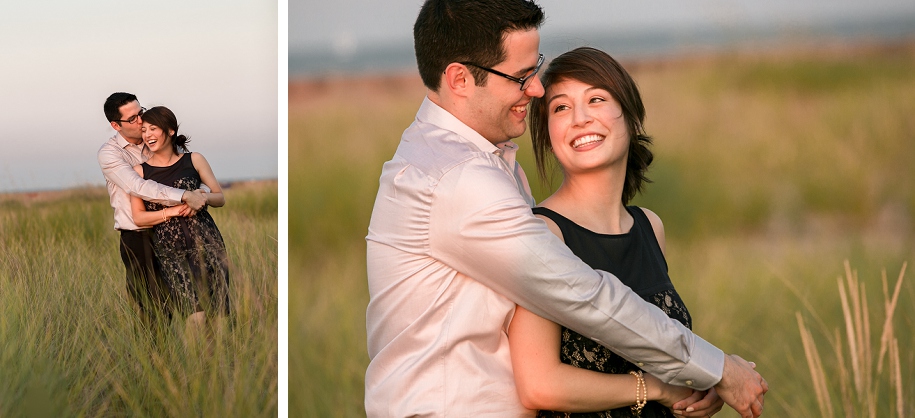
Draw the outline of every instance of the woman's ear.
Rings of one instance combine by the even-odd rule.
[[[169,137],[173,137],[175,135],[175,131],[173,130],[169,130]]]

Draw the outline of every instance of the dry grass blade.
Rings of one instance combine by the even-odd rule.
[[[825,418],[834,417],[831,399],[829,393],[821,360],[812,337],[804,322],[803,318],[800,312],[796,312],[796,316],[806,357],[811,375],[818,404],[821,414]]]
[[[886,271],[883,269],[882,276],[885,302],[885,313],[886,317],[883,326],[883,332],[881,336],[881,348],[878,357],[878,374],[882,373],[883,358],[886,353],[887,343],[893,339],[893,332],[892,321],[897,304],[902,285],[904,274],[908,263],[903,263],[900,273],[898,277],[892,297],[889,297],[887,290],[887,284]]]
[[[859,359],[860,360],[854,322],[854,317],[849,304],[849,298],[847,294],[841,278],[838,279],[839,290],[843,313],[846,331],[846,337],[850,354],[850,360],[852,367],[852,375],[856,391],[859,397],[863,390],[863,383],[860,378],[861,376]],[[857,288],[851,283],[849,283],[849,292]],[[847,276],[847,280],[853,280],[850,273]]]
[[[891,380],[894,382],[896,391],[896,411],[898,417],[903,417],[905,409],[904,405],[905,403],[905,398],[903,395],[903,387],[901,370],[899,358],[899,350],[898,341],[894,338],[892,342],[890,356],[891,370],[893,371],[894,378]]]

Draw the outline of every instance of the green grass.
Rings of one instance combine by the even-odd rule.
[[[214,324],[212,348],[208,351],[194,345],[184,346],[182,321],[176,321],[155,340],[142,331],[132,303],[125,291],[124,269],[118,250],[118,234],[112,228],[113,219],[106,190],[99,188],[76,189],[43,199],[30,199],[20,196],[0,196],[0,342],[0,417],[67,416],[269,417],[277,414],[277,188],[275,182],[227,189],[227,207],[210,210],[227,243],[230,261],[232,317]]]
[[[915,178],[912,174],[915,97],[915,47],[910,45],[894,49],[825,54],[806,52],[773,56],[730,55],[671,63],[625,64],[639,84],[648,114],[646,129],[655,139],[655,161],[648,175],[655,181],[635,203],[651,208],[664,219],[671,276],[692,313],[696,332],[723,349],[756,362],[772,388],[766,399],[766,416],[819,416],[819,407],[798,327],[798,311],[811,325],[817,316],[825,326],[811,326],[812,338],[823,348],[838,328],[844,337],[844,317],[835,280],[845,276],[845,259],[868,288],[870,307],[882,307],[880,276],[884,268],[893,279],[905,261],[915,261]],[[363,378],[368,359],[365,347],[365,308],[368,301],[363,243],[382,165],[393,154],[402,132],[411,122],[425,92],[417,78],[413,84],[380,92],[349,83],[330,84],[304,100],[290,102],[289,174],[290,416],[363,416]],[[904,282],[894,319],[899,343],[904,395],[915,400],[915,332],[915,285]],[[549,195],[550,189],[537,184],[528,136],[524,136],[520,157],[539,201]],[[824,351],[823,360],[837,412],[841,410],[838,358]],[[879,416],[896,416],[893,398],[884,390],[878,394]],[[915,405],[908,404],[905,416],[915,415]],[[874,314],[871,329],[881,329]],[[730,409],[717,416],[735,417]]]

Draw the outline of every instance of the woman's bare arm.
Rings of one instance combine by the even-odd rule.
[[[207,204],[214,207],[222,207],[225,203],[225,198],[220,186],[207,160],[199,153],[193,152],[191,155],[192,161],[195,168],[198,172],[203,183],[210,188],[210,192],[206,193],[207,199]]]
[[[158,211],[147,211],[143,200],[139,197],[131,195],[131,205],[132,217],[135,224],[140,227],[147,228],[163,223],[169,218],[182,215],[182,211],[186,209],[188,205],[184,204],[166,208]],[[142,166],[137,165],[133,168],[141,175],[143,175]]]
[[[523,405],[530,409],[540,409],[570,412],[584,412],[608,410],[635,404],[636,377],[628,374],[609,374],[578,368],[561,362],[559,352],[561,339],[560,326],[519,306],[513,318],[508,331],[513,369],[517,388]],[[649,400],[658,401],[668,406],[693,394],[692,389],[668,385],[650,375],[644,374]],[[552,220],[538,216],[546,222],[551,231],[561,238],[561,232]]]

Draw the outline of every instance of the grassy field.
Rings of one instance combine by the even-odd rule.
[[[858,275],[869,315],[863,320],[873,331],[861,341],[878,350],[885,311],[881,275],[886,270],[891,293],[904,262],[915,261],[915,145],[915,44],[890,46],[836,47],[757,54],[741,53],[651,62],[624,62],[640,86],[648,113],[647,130],[655,139],[655,161],[649,175],[654,181],[636,203],[656,211],[665,222],[671,276],[693,315],[696,332],[727,351],[756,362],[772,388],[766,401],[766,416],[821,416],[797,318],[799,312],[818,348],[833,410],[839,416],[869,416],[863,402],[846,389],[851,363],[838,279],[846,280],[845,260]],[[368,302],[364,255],[364,240],[382,163],[392,156],[402,132],[412,120],[425,92],[418,78],[409,76],[371,79],[324,79],[290,84],[289,127],[289,162],[290,416],[362,416],[363,376],[368,360],[365,344],[365,308]],[[910,271],[901,286],[893,321],[900,357],[901,392],[891,386],[886,355],[880,368],[874,364],[868,393],[874,393],[874,416],[898,417],[897,397],[903,396],[903,416],[915,416],[915,286]],[[528,136],[520,138],[524,153],[520,158],[533,184],[538,201],[549,195],[549,186],[537,185]],[[718,416],[737,416],[728,408]]]
[[[181,321],[176,321],[155,340],[140,330],[139,321],[125,289],[124,269],[118,250],[118,234],[112,228],[113,216],[104,187],[30,194],[0,195],[0,342],[0,417],[121,417],[268,417],[277,415],[277,287],[277,182],[238,183],[225,191],[227,206],[210,210],[226,241],[230,262],[232,316],[214,327],[211,349],[183,342]]]

